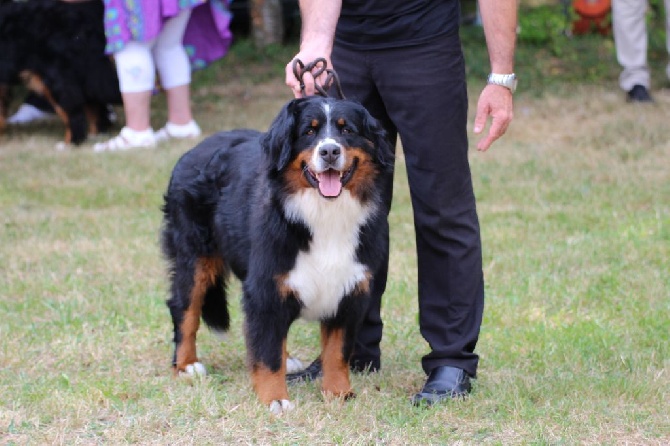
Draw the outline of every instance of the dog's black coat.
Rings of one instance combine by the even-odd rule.
[[[249,365],[255,390],[265,404],[288,399],[285,382],[286,337],[291,323],[302,315],[322,323],[323,360],[334,370],[341,366],[348,372],[346,362],[352,353],[354,336],[368,302],[371,278],[385,249],[387,236],[386,214],[380,203],[380,189],[392,174],[392,152],[381,127],[362,106],[354,102],[314,97],[290,101],[279,114],[266,134],[251,130],[238,130],[216,134],[183,155],[174,168],[165,198],[162,246],[170,265],[171,297],[168,302],[174,325],[175,356],[173,364],[177,373],[197,362],[195,336],[199,316],[213,329],[226,330],[229,325],[225,288],[227,274],[231,271],[243,282],[243,304]],[[345,385],[337,381],[341,376],[325,367],[323,388],[326,393],[346,396],[350,392],[347,373]],[[301,265],[303,261],[318,270],[331,254],[340,267],[323,276],[307,274]],[[342,292],[322,288],[319,296],[311,296],[310,286],[318,287],[322,283],[342,288]],[[324,185],[329,173],[339,175],[333,190]],[[344,254],[331,248],[322,247],[341,244]],[[329,213],[329,217],[322,222],[319,212]],[[325,294],[335,301],[318,301]],[[349,276],[341,270],[356,272],[357,277]]]
[[[85,140],[90,128],[99,131],[106,131],[111,125],[107,105],[121,103],[118,79],[113,62],[105,53],[106,38],[104,32],[104,7],[102,1],[90,1],[78,3],[69,3],[58,0],[43,0],[13,1],[1,0],[0,5],[0,130],[4,125],[10,98],[10,86],[23,80],[29,88],[49,100],[67,127],[65,142],[79,144]],[[86,113],[94,121],[89,123]]]

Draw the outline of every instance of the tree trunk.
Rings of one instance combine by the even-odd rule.
[[[254,43],[258,48],[262,48],[272,44],[281,44],[283,39],[284,32],[281,0],[252,0],[250,13],[252,25],[252,34]]]

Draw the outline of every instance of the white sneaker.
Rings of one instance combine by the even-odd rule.
[[[165,126],[157,131],[155,135],[156,142],[164,142],[173,139],[187,139],[185,138],[193,139],[199,137],[202,133],[200,128],[194,120],[192,120],[188,123],[183,125],[179,125],[167,122]]]
[[[56,119],[57,117],[55,113],[46,112],[41,110],[30,104],[23,103],[19,108],[12,116],[7,119],[8,124],[27,124],[33,122]]]
[[[136,131],[127,127],[123,127],[118,136],[115,137],[105,142],[97,143],[92,147],[95,152],[111,151],[120,151],[137,148],[148,148],[155,147],[156,143],[155,135],[152,129],[150,128],[144,131]]]

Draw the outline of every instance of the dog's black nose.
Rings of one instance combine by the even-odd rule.
[[[319,155],[326,163],[331,164],[337,161],[341,153],[341,149],[339,145],[335,144],[325,144],[319,147]]]

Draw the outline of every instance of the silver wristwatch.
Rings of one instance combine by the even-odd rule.
[[[508,88],[513,94],[516,89],[518,80],[514,73],[510,74],[500,74],[492,73],[488,75],[487,83],[502,86]]]

